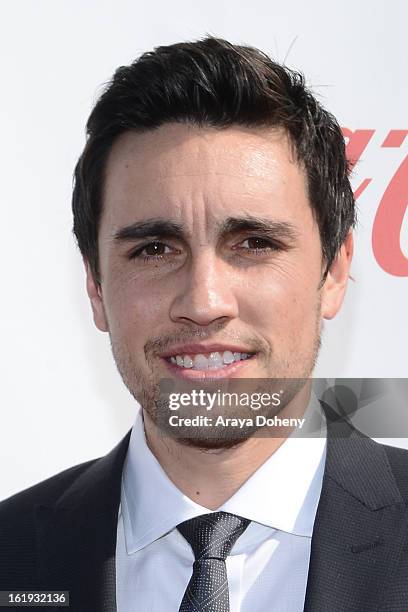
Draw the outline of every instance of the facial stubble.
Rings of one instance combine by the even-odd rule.
[[[158,433],[165,437],[171,436],[171,429],[167,425],[170,412],[168,399],[164,398],[160,383],[161,378],[158,372],[155,376],[155,358],[147,352],[145,356],[148,367],[143,369],[135,363],[133,354],[127,339],[120,341],[116,340],[110,332],[111,349],[117,368],[127,389],[140,405],[153,423],[158,429]],[[235,427],[207,428],[197,426],[193,428],[177,428],[175,436],[179,444],[204,450],[219,449],[226,449],[236,447],[255,434],[258,428],[254,426],[250,426],[239,429]],[[296,376],[296,383],[289,387],[284,399],[278,407],[272,406],[262,413],[268,418],[274,417],[287,407],[301,390],[313,371],[316,363],[321,344],[321,330],[322,326],[321,309],[321,292],[315,310],[315,324],[311,348],[300,362],[301,366],[298,371],[290,373],[290,366],[285,374],[281,372],[269,378],[289,378],[294,381]],[[254,417],[250,407],[240,407],[241,413],[227,416],[246,418]]]

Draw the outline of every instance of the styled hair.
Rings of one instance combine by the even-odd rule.
[[[303,74],[273,61],[261,51],[252,47],[236,45],[222,39],[208,37],[202,40],[161,46],[143,54],[129,66],[119,67],[95,105],[87,122],[87,142],[75,168],[72,206],[74,219],[73,230],[83,257],[88,260],[95,280],[100,283],[98,259],[98,232],[103,204],[103,190],[106,161],[113,144],[120,135],[127,131],[145,132],[170,122],[186,123],[202,127],[226,128],[234,125],[283,128],[287,134],[297,161],[304,169],[307,179],[310,204],[319,229],[326,274],[355,220],[355,204],[349,180],[349,166],[345,153],[345,144],[341,129],[334,116],[325,110],[306,86]]]

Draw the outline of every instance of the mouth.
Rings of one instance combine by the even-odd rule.
[[[162,358],[170,372],[179,377],[189,379],[226,378],[234,375],[245,367],[248,362],[253,361],[256,357],[257,353],[242,352],[234,352],[228,350],[224,351],[215,351],[208,353],[189,353],[167,356]]]

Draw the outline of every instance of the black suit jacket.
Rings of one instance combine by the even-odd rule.
[[[408,547],[407,543],[408,451],[381,445],[363,436],[344,421],[339,425],[337,416],[325,407],[328,424],[328,444],[322,490],[314,527],[304,612],[408,612]],[[115,612],[115,557],[117,516],[120,499],[120,480],[131,432],[106,456],[71,468],[0,503],[0,590],[70,590],[70,612]],[[164,513],[167,507],[162,499]]]

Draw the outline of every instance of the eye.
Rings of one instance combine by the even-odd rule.
[[[154,261],[159,261],[163,259],[168,255],[171,254],[171,250],[169,246],[159,241],[153,241],[138,248],[130,253],[129,258],[132,259],[140,259],[145,262]],[[170,254],[169,251],[165,252],[166,249],[170,250]]]
[[[264,238],[257,236],[249,237],[239,244],[242,245],[247,243],[248,247],[239,246],[238,249],[248,251],[257,255],[261,255],[272,251],[282,250],[284,247],[278,243],[269,239]]]

